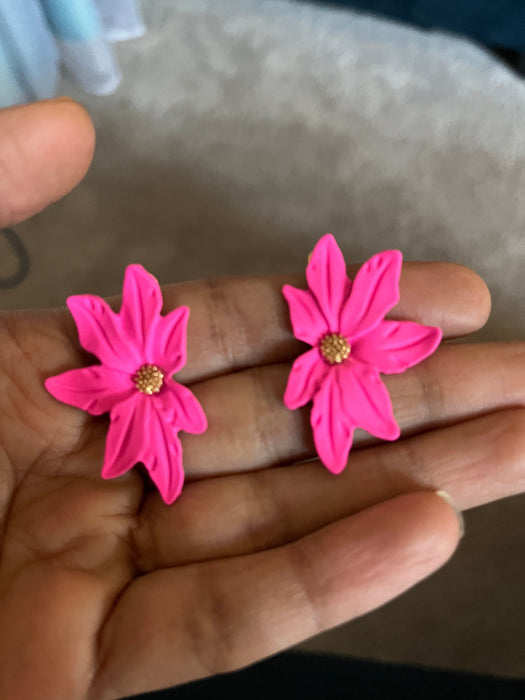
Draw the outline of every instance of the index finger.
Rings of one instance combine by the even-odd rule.
[[[187,364],[177,375],[177,379],[189,384],[242,369],[291,360],[307,347],[294,338],[291,329],[288,307],[281,290],[285,283],[306,287],[303,275],[277,275],[263,277],[227,277],[180,283],[163,287],[164,314],[179,306],[189,306],[190,312],[187,339]],[[479,329],[486,322],[490,308],[490,295],[484,282],[476,273],[460,265],[449,263],[425,262],[409,262],[404,264],[400,282],[400,302],[387,316],[440,327],[445,338],[461,336]],[[55,362],[51,368],[46,364],[45,371],[50,374],[72,368],[85,354],[79,344],[75,325],[69,313],[65,311],[54,316],[60,332],[66,335],[72,346],[75,356],[62,345],[62,353],[55,347],[52,354]],[[114,309],[120,308],[120,299],[114,298],[109,302]],[[347,268],[352,277],[358,269],[358,265]],[[49,338],[49,334],[44,334],[43,343]]]
[[[304,275],[279,275],[266,277],[229,277],[181,284],[166,288],[164,294],[166,311],[178,305],[187,305],[191,310],[188,331],[188,363],[178,376],[183,382],[193,382],[232,371],[289,360],[304,350],[306,346],[292,336],[288,307],[281,292],[284,283],[306,288]],[[447,338],[468,334],[482,327],[486,321],[490,310],[490,296],[484,281],[469,269],[457,264],[429,262],[421,263],[404,263],[400,284],[400,302],[387,317],[414,321],[427,325],[440,327]],[[354,276],[359,266],[355,265],[348,268],[350,277]]]

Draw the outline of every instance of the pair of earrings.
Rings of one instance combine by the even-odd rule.
[[[315,445],[321,461],[333,474],[344,470],[356,426],[382,439],[397,440],[400,430],[394,418],[390,397],[379,375],[402,372],[432,354],[441,341],[441,330],[411,322],[385,320],[385,316],[398,302],[402,256],[399,251],[385,251],[374,256],[361,267],[353,281],[347,277],[345,260],[334,238],[329,233],[320,240],[311,254],[306,271],[307,291],[287,285],[282,289],[289,306],[294,336],[312,347],[293,362],[283,402],[292,411],[312,401],[311,422]],[[58,400],[96,415],[111,414],[101,477],[109,479],[117,477],[143,462],[166,504],[172,504],[183,490],[184,474],[179,430],[199,435],[207,430],[206,414],[192,392],[172,377],[186,365],[186,330],[190,309],[181,306],[162,317],[162,296],[157,280],[140,265],[129,265],[125,274],[122,305],[119,313],[114,313],[103,299],[90,295],[70,296],[67,303],[77,325],[81,345],[100,360],[101,364],[68,371],[45,380],[46,389]]]

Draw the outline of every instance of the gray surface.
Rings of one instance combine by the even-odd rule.
[[[81,97],[96,121],[99,137],[96,161],[86,181],[72,196],[20,228],[34,260],[31,275],[20,288],[0,294],[2,307],[59,305],[70,293],[118,293],[125,264],[140,261],[164,282],[225,273],[253,273],[301,269],[312,243],[327,229],[336,234],[349,258],[362,259],[382,248],[400,247],[408,258],[459,260],[483,273],[495,297],[492,318],[481,337],[525,338],[523,313],[525,252],[525,84],[474,45],[441,35],[431,35],[347,13],[285,2],[254,0],[158,0],[144,3],[150,31],[145,38],[119,47],[126,80],[116,97],[101,99]],[[467,536],[453,562],[438,575],[380,611],[311,642],[310,647],[496,673],[525,675],[525,500],[520,498],[473,511],[467,518]]]

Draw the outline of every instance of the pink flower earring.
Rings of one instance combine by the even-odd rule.
[[[157,280],[139,265],[129,265],[126,271],[120,313],[114,313],[103,299],[90,295],[72,296],[67,303],[77,325],[81,345],[100,360],[102,364],[72,370],[48,379],[45,383],[47,390],[61,402],[83,409],[93,415],[110,412],[110,425],[106,443],[102,477],[108,479],[120,476],[140,462],[144,464],[165,502],[171,505],[181,492],[184,480],[181,444],[177,434],[181,431],[198,434],[206,431],[207,421],[201,406],[191,391],[171,377],[186,364],[186,331],[189,314],[188,307],[178,307],[166,316],[161,316],[162,296]]]
[[[355,428],[359,427],[382,439],[395,440],[400,436],[400,430],[394,418],[390,397],[379,374],[400,373],[417,364],[434,352],[441,341],[441,329],[410,322],[385,320],[385,315],[399,302],[399,280],[403,258],[399,251],[385,251],[374,256],[361,267],[353,281],[347,277],[344,258],[333,236],[328,234],[319,241],[310,258],[306,271],[308,290],[303,290],[287,285],[282,289],[289,306],[294,336],[314,347],[296,359],[290,373],[284,399],[285,405],[292,411],[312,401],[311,422],[315,445],[320,459],[331,472],[340,473],[346,466]]]

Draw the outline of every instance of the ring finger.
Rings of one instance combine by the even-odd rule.
[[[356,451],[348,468],[337,477],[329,474],[317,461],[285,468],[276,468],[190,483],[175,508],[166,508],[156,495],[146,499],[134,536],[137,567],[144,571],[218,558],[235,556],[276,547],[296,540],[317,529],[397,495],[424,489],[448,491],[460,508],[468,508],[525,491],[525,471],[523,467],[525,452],[525,408],[516,408],[498,412],[393,443]]]

